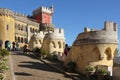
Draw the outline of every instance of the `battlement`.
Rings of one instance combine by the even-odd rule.
[[[45,38],[56,39],[65,39],[64,34],[64,29],[60,28],[55,28],[53,32],[49,33],[48,32],[45,36]]]
[[[79,34],[75,42],[75,45],[84,44],[91,43],[95,44],[93,43],[113,43],[118,44],[118,37],[117,28],[117,24],[112,22],[105,22],[104,27],[104,29],[100,30],[92,29],[88,28],[84,28],[84,32]]]
[[[46,33],[45,33],[42,31],[38,32],[40,33],[34,33],[32,37],[34,39],[43,39]]]
[[[4,8],[0,8],[0,15],[5,15],[14,17],[14,12],[11,10]]]
[[[109,31],[118,31],[117,28],[118,25],[116,25],[118,24],[110,21],[106,21],[104,24],[104,30]]]
[[[96,31],[98,30],[91,28],[93,29],[91,29],[87,27],[85,27],[84,30],[84,32]]]
[[[50,8],[44,7],[46,6],[42,6],[33,11],[33,15],[38,14],[42,12],[50,14],[53,14],[54,10],[53,11],[53,6],[50,6]]]
[[[109,32],[110,31],[116,31],[117,32],[118,31],[117,27],[118,29],[118,24],[110,21],[106,21],[104,24],[104,29],[102,29]],[[84,30],[84,32],[97,31],[96,29],[91,29],[87,27],[85,27]]]
[[[60,28],[55,28],[54,31],[54,33],[59,34],[64,34],[64,29]]]
[[[14,15],[23,17],[27,17],[27,15],[21,13],[15,12]]]

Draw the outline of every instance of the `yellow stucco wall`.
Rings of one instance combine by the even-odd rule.
[[[2,48],[5,48],[5,41],[7,40],[11,42],[13,42],[15,39],[14,35],[15,36],[14,32],[15,34],[14,25],[14,18],[10,16],[4,15],[0,15],[0,39],[3,41]],[[7,27],[8,25],[8,29],[7,31]]]
[[[43,41],[43,39],[30,39],[29,44],[28,45],[31,50],[35,49],[36,48],[41,48]]]
[[[70,50],[68,55],[66,59],[65,60],[65,64],[66,66],[68,62],[72,61],[76,63],[77,65],[76,69],[78,72],[85,73],[85,67],[89,65],[94,66],[92,67],[96,67],[98,65],[102,65],[113,66],[113,59],[116,54],[116,50],[118,46],[117,44],[84,44],[86,45],[72,46],[71,50]]]
[[[65,42],[65,40],[55,39],[45,39],[42,46],[43,49],[47,50],[48,53],[52,54],[56,52],[63,53],[64,49],[65,44],[64,46]]]
[[[24,28],[22,29],[26,29],[26,26],[28,28],[29,27],[30,28],[38,31],[39,29],[39,27],[29,24],[25,23],[21,21],[17,21],[16,19],[15,23],[18,25],[21,25],[19,26]],[[15,36],[18,37],[25,39],[25,38],[28,39],[28,31],[15,29]],[[23,47],[25,43],[25,42],[22,43],[20,42],[18,43],[20,47]],[[32,32],[29,32],[30,36],[30,37],[34,34]]]

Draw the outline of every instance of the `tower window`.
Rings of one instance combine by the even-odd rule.
[[[6,28],[7,31],[9,29],[9,25],[7,25]]]

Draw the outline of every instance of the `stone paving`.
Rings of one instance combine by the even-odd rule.
[[[11,57],[11,61],[12,67],[11,65],[13,74],[12,77],[13,75],[13,80],[73,80],[73,79],[69,77],[64,74],[53,68],[48,65],[47,65],[41,61],[36,59],[35,58],[28,55],[25,55],[19,52],[14,52],[10,55]]]

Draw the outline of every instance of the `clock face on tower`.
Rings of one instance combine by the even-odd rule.
[[[43,23],[50,23],[50,19],[52,18],[49,17],[52,17],[48,14],[43,14]]]

